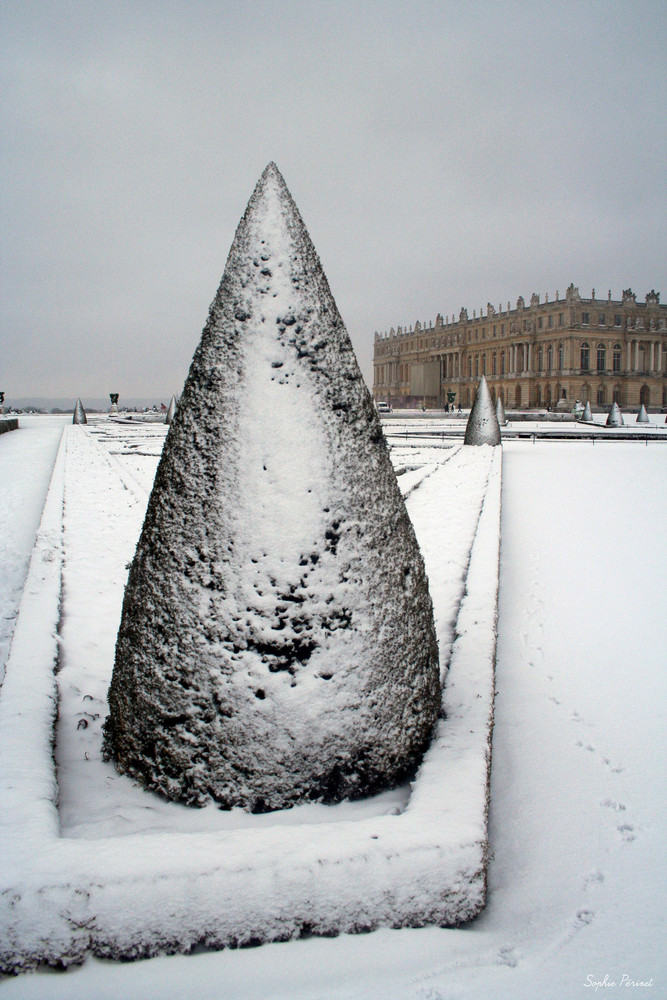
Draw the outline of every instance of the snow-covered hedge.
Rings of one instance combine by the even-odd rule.
[[[218,291],[168,433],[126,589],[109,697],[104,746],[120,772],[169,798],[198,806],[210,802],[262,812],[309,801],[334,802],[376,793],[413,774],[428,745],[441,698],[437,642],[423,560],[396,481],[381,425],[318,257],[297,208],[275,164],[263,172],[237,230]]]

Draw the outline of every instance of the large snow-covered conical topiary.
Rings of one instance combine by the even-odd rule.
[[[645,405],[642,403],[639,410],[636,422],[639,423],[650,423],[647,411]]]
[[[496,416],[498,421],[499,427],[507,426],[507,420],[504,407],[503,400],[499,395],[496,402]]]
[[[464,445],[497,445],[501,443],[501,435],[499,423],[485,376],[482,376],[476,393],[474,402],[467,423],[464,439]]]
[[[592,422],[592,411],[590,401],[587,401],[585,405],[581,419],[584,422]]]
[[[80,398],[77,398],[73,413],[73,424],[87,424],[87,416]]]
[[[440,708],[440,677],[431,603],[422,558],[393,472],[381,426],[314,247],[278,169],[271,163],[261,176],[236,233],[221,282],[168,434],[126,589],[105,727],[105,750],[119,770],[172,798],[199,805],[209,800],[256,811],[279,808],[307,799],[331,801],[372,793],[409,775],[421,758]]]
[[[606,423],[607,426],[616,427],[624,426],[624,420],[618,403],[615,400],[612,404]]]

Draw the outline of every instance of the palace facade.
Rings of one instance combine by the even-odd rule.
[[[519,296],[515,309],[496,309],[490,304],[478,315],[461,308],[458,319],[438,315],[434,324],[415,323],[414,327],[392,329],[386,334],[375,333],[373,396],[395,407],[444,408],[446,403],[470,407],[480,378],[485,374],[494,398],[500,397],[506,408],[547,408],[570,410],[576,401],[607,409],[615,400],[622,409],[638,409],[641,403],[655,411],[667,406],[667,305],[660,305],[660,294],[652,290],[641,303],[631,289],[623,291],[621,299],[597,298],[594,289],[590,298],[582,298],[573,284],[563,296],[550,300],[533,293],[529,305]]]

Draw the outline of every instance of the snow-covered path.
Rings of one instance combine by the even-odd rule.
[[[660,446],[509,442],[504,447],[501,577],[496,712],[492,785],[490,894],[486,912],[465,929],[382,930],[363,936],[303,940],[237,951],[168,957],[121,965],[90,960],[78,971],[23,976],[3,984],[6,997],[171,1000],[410,1000],[584,998],[597,995],[664,996],[667,991],[664,939],[666,800],[664,780],[667,623],[664,576],[667,563],[667,531],[663,511],[667,480],[667,452]],[[650,985],[621,988],[622,977]]]
[[[18,430],[0,435],[0,684],[4,674],[17,612],[26,575],[31,552],[42,511],[51,473],[64,425],[71,421],[71,417],[41,417],[21,416]]]

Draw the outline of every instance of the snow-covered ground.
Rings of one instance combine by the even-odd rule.
[[[20,416],[20,430],[0,435],[0,684],[3,678],[17,611],[32,549],[63,427],[72,418]]]
[[[168,957],[123,965],[89,959],[80,969],[26,975],[2,984],[7,997],[200,998],[239,1000],[449,1000],[453,998],[575,998],[596,995],[666,995],[667,969],[664,957],[665,837],[667,830],[664,775],[667,636],[665,491],[667,486],[667,449],[663,443],[617,443],[600,449],[587,442],[508,441],[504,446],[502,534],[496,709],[492,779],[490,892],[486,912],[471,925],[459,929],[379,930],[367,935],[307,939],[243,950]],[[436,450],[403,447],[393,454],[416,482]],[[15,460],[2,446],[18,432],[0,438],[2,480],[18,473]],[[21,591],[13,561],[4,571],[7,585]],[[16,512],[11,531],[16,534],[22,513]]]

